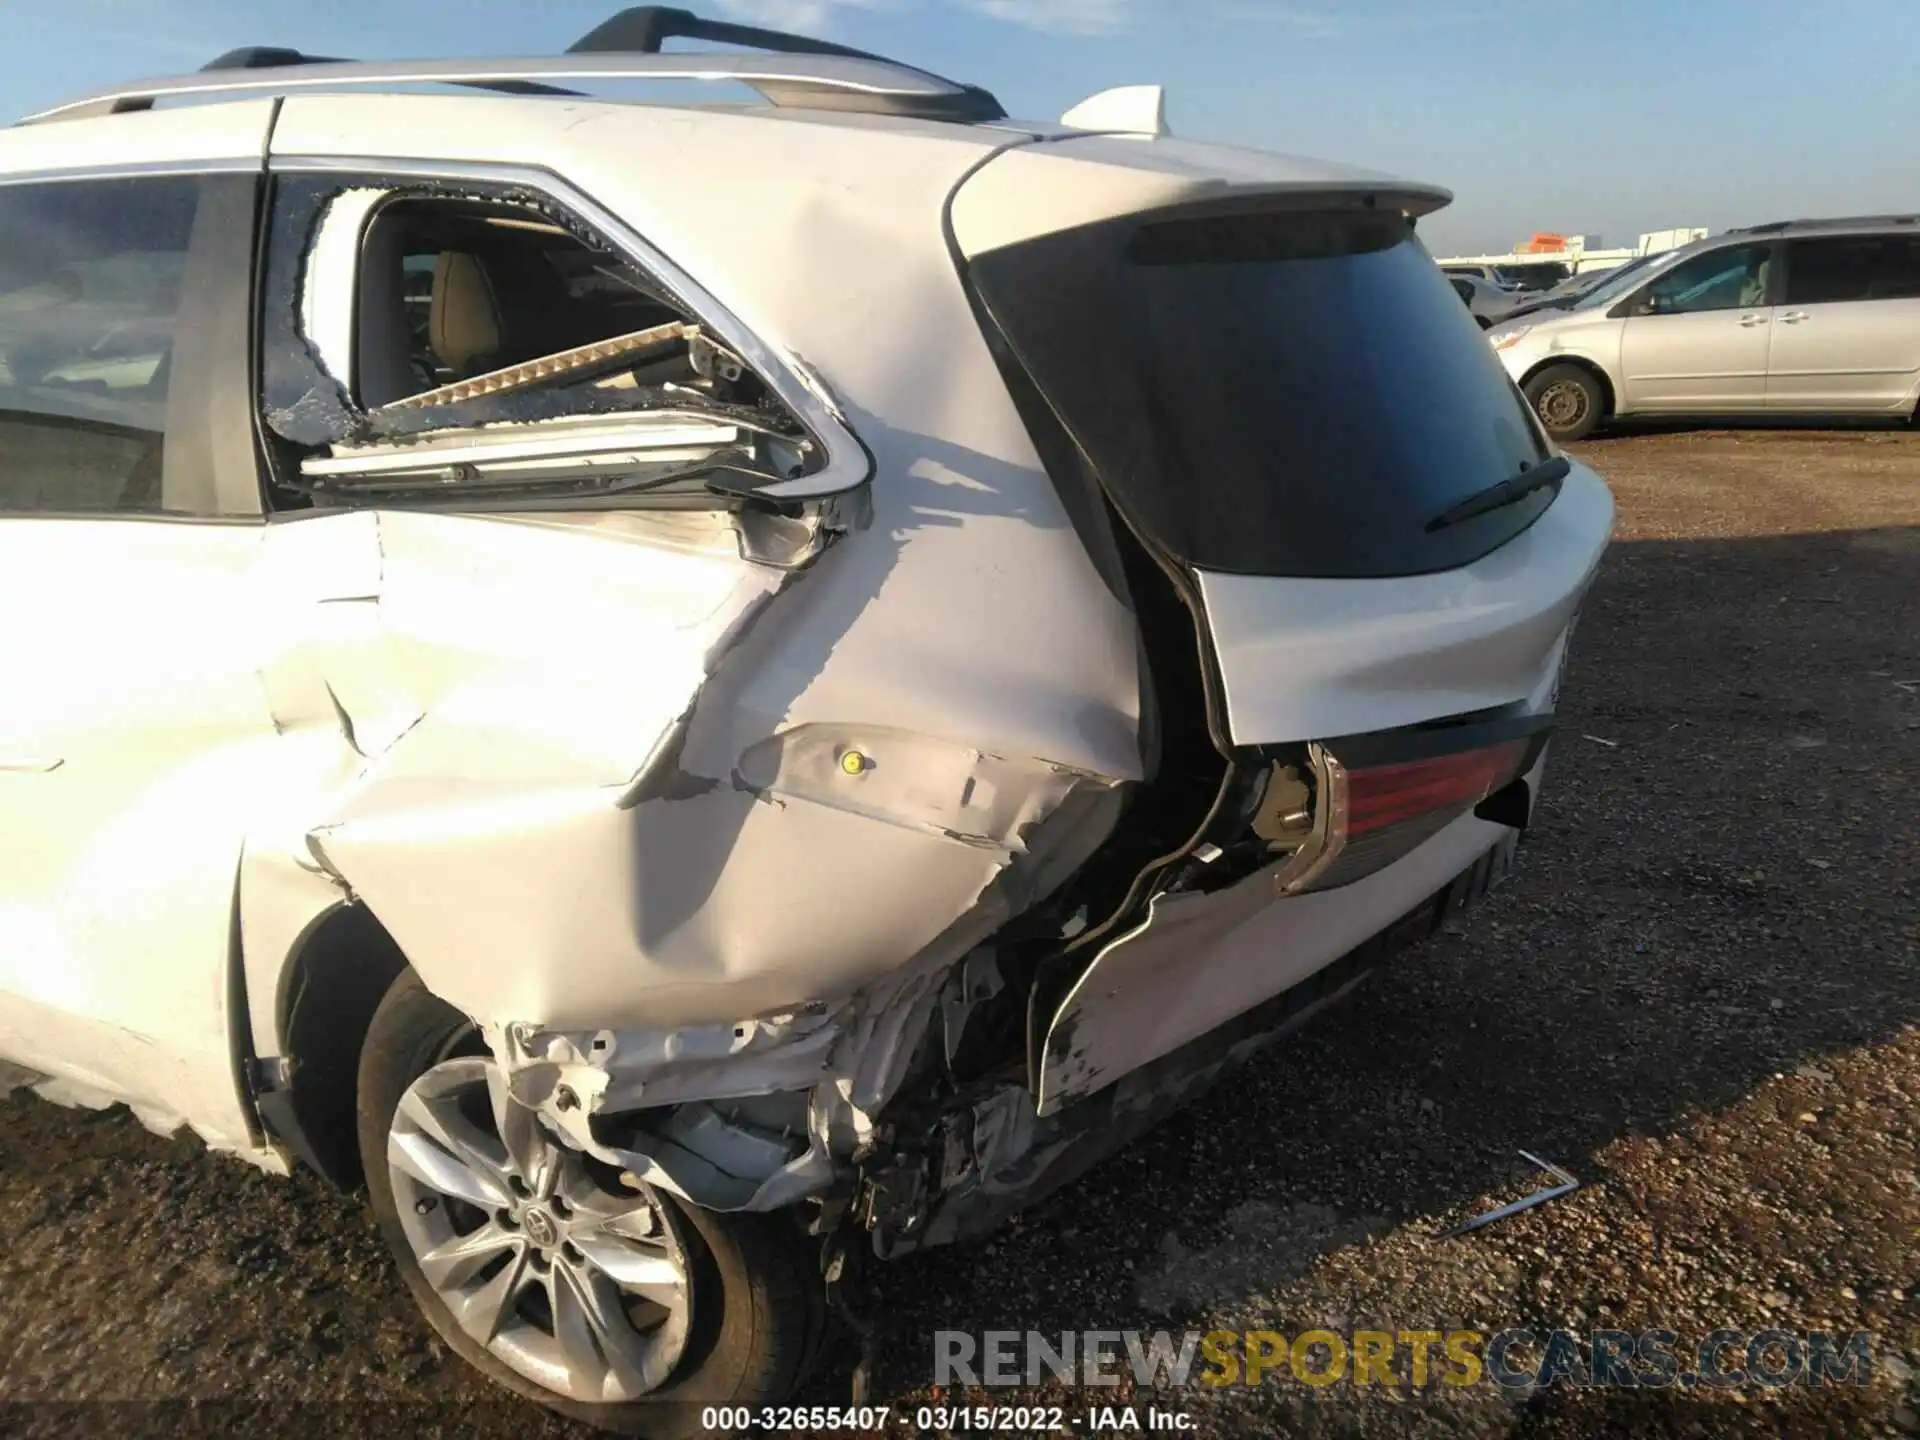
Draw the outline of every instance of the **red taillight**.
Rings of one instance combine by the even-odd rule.
[[[1459,817],[1510,786],[1520,776],[1536,746],[1544,744],[1544,731],[1424,759],[1387,761],[1344,766],[1332,747],[1308,747],[1318,784],[1315,835],[1275,879],[1282,894],[1294,894],[1333,888],[1365,878],[1408,854]],[[1494,822],[1524,824],[1525,796],[1520,797],[1521,819]]]
[[[1346,834],[1351,838],[1437,812],[1467,808],[1486,798],[1517,775],[1530,742],[1521,738],[1482,749],[1416,761],[1347,770]]]
[[[1311,831],[1274,878],[1282,895],[1330,889],[1358,881],[1398,861],[1468,812],[1494,824],[1525,828],[1530,800],[1525,784],[1516,784],[1545,747],[1551,716],[1527,717],[1519,721],[1457,725],[1440,734],[1422,728],[1309,744],[1306,748],[1314,793]],[[1418,759],[1395,758],[1450,742],[1460,748]],[[1278,832],[1254,826],[1271,843]],[[1277,803],[1294,803],[1290,790]]]

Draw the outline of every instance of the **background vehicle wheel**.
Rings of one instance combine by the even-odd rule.
[[[1565,364],[1547,367],[1527,381],[1524,392],[1551,438],[1562,443],[1580,440],[1592,432],[1604,414],[1605,399],[1599,383],[1591,373],[1576,365]]]
[[[791,1214],[716,1216],[649,1188],[634,1192],[608,1166],[561,1145],[530,1112],[509,1099],[501,1072],[469,1019],[432,995],[409,969],[396,980],[373,1017],[359,1068],[358,1137],[372,1205],[403,1279],[435,1330],[459,1355],[498,1383],[578,1420],[660,1440],[699,1432],[701,1406],[776,1404],[791,1395],[822,1346],[827,1313],[816,1248]]]

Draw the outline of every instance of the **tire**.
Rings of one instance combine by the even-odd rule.
[[[1477,315],[1474,317],[1477,324],[1483,331],[1491,330],[1493,322],[1484,316]]]
[[[794,1213],[717,1215],[653,1190],[646,1197],[683,1259],[689,1313],[682,1344],[664,1382],[642,1398],[603,1403],[569,1397],[522,1374],[466,1330],[424,1272],[400,1207],[433,1206],[433,1200],[409,1201],[396,1195],[396,1177],[389,1159],[389,1135],[404,1096],[429,1070],[459,1075],[494,1064],[472,1021],[430,993],[410,968],[397,977],[374,1015],[361,1055],[358,1078],[358,1138],[372,1209],[407,1288],[440,1338],[463,1359],[502,1386],[576,1420],[615,1432],[666,1440],[699,1434],[702,1406],[773,1406],[790,1398],[825,1345],[828,1317],[817,1242],[807,1237]],[[603,1166],[567,1150],[569,1174],[588,1172],[620,1202],[631,1201]],[[509,1304],[509,1323],[527,1334],[523,1298]],[[450,1217],[461,1203],[449,1193],[444,1208]],[[577,1264],[582,1256],[570,1244],[564,1248]],[[412,1187],[413,1177],[402,1173],[399,1184]]]
[[[1586,438],[1604,417],[1606,409],[1605,395],[1599,382],[1592,373],[1577,364],[1560,364],[1545,367],[1526,382],[1524,392],[1551,439],[1562,444]]]

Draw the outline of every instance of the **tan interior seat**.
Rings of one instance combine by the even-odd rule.
[[[419,392],[424,386],[413,365],[412,343],[405,305],[405,236],[399,226],[376,222],[368,234],[362,253],[355,344],[355,385],[360,404],[371,410]]]
[[[442,251],[436,259],[430,302],[429,342],[437,360],[461,378],[486,371],[502,346],[502,330],[498,303],[486,272],[478,257],[466,252]]]

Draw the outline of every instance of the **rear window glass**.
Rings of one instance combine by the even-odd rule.
[[[1795,305],[1920,297],[1920,237],[1900,235],[1826,238],[1790,242],[1787,248],[1787,277],[1784,304]]]
[[[1452,505],[1546,458],[1525,406],[1475,321],[1401,215],[1370,212],[1273,211],[1143,223],[1133,220],[1064,232],[975,257],[969,271],[986,309],[1131,522],[1177,557],[1201,568],[1242,573],[1342,577],[1418,574],[1468,563],[1523,530],[1553,500],[1551,490],[1460,524],[1429,532],[1427,523]]]

